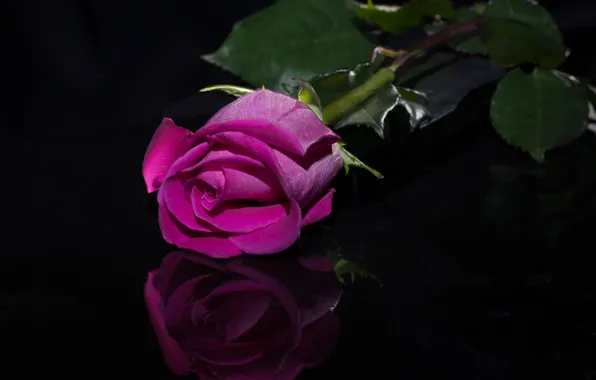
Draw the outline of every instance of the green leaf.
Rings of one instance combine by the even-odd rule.
[[[543,67],[552,69],[557,67],[564,61],[566,51],[561,34],[554,20],[546,9],[537,4],[523,0],[492,0],[489,5],[484,15],[484,22],[489,32],[486,42],[488,52],[492,59],[506,66],[512,66],[527,62],[537,64]]]
[[[206,60],[238,75],[255,86],[263,85],[275,91],[282,90],[281,84],[292,78],[309,79],[318,73],[331,71],[343,67],[352,67],[368,58],[373,47],[351,22],[352,12],[346,8],[343,0],[278,0],[274,4],[236,24],[223,45],[216,52],[202,57]]]
[[[334,266],[334,270],[340,282],[345,285],[346,283],[344,277],[349,276],[352,283],[354,283],[357,275],[364,279],[368,278],[377,280],[380,284],[380,280],[373,274],[368,271],[358,264],[352,261],[342,258],[338,256]]]
[[[352,125],[369,125],[379,136],[384,137],[385,133],[386,121],[388,115],[400,102],[401,97],[395,86],[389,84],[379,89],[375,95],[370,98],[355,112],[349,114],[334,125],[332,129],[338,129]]]
[[[430,117],[430,112],[425,108],[426,98],[425,94],[415,90],[398,87],[392,84],[388,84],[382,87],[359,107],[331,126],[334,130],[352,125],[364,125],[372,128],[380,137],[384,137],[388,114],[398,106],[402,106],[408,113],[410,117],[410,128],[413,129],[419,126]],[[322,74],[311,79],[309,88],[302,86],[299,94],[299,98],[311,99],[316,97],[318,104],[322,109],[349,92],[354,88],[359,86],[372,76],[379,68],[383,60],[382,56],[373,62],[358,65],[354,70],[340,70],[330,73]]]
[[[251,89],[238,86],[230,85],[216,85],[207,87],[200,90],[199,92],[222,91],[228,94],[238,97],[248,94],[255,91]]]
[[[446,18],[450,18],[454,16],[454,12],[452,4],[450,0],[412,0],[402,6],[375,5],[370,1],[365,5],[353,0],[348,0],[348,7],[355,10],[356,16],[377,25],[382,29],[389,32],[399,34],[405,33],[424,24],[428,18],[431,18],[437,15]]]
[[[542,162],[546,151],[571,141],[583,133],[586,127],[588,114],[588,102],[576,85],[564,77],[548,70],[537,68],[530,73],[525,73],[518,68],[511,71],[498,85],[492,99],[491,112],[492,122],[498,133],[509,143],[527,152],[538,162]]]
[[[343,162],[344,169],[347,175],[349,172],[349,168],[352,166],[367,170],[380,180],[385,177],[379,172],[373,169],[360,160],[354,155],[345,149],[345,144],[341,143],[339,144],[340,152]]]

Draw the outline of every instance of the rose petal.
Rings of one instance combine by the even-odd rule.
[[[296,241],[300,235],[300,223],[301,219],[300,210],[300,206],[295,201],[289,201],[289,211],[287,215],[276,222],[268,226],[244,235],[239,235],[230,237],[230,241],[239,248],[246,253],[256,255],[266,255],[281,252],[291,247]]]
[[[199,232],[189,230],[178,224],[166,208],[162,206],[159,207],[158,216],[159,225],[163,236],[168,243],[176,245],[180,248],[187,249],[204,254],[210,257],[226,259],[241,255],[242,251],[231,242],[227,237],[211,236],[207,234],[203,235]]]
[[[197,132],[194,139],[204,139],[211,136],[226,132],[240,132],[255,138],[269,145],[296,155],[303,156],[305,152],[297,138],[289,131],[272,122],[260,119],[234,119],[223,122],[209,122]]]
[[[181,172],[186,172],[186,169],[192,167],[201,161],[215,144],[211,141],[200,141],[200,143],[195,141],[196,146],[186,152],[179,158],[175,161],[169,169],[166,174],[166,178],[171,177]]]
[[[310,224],[317,222],[330,215],[332,211],[332,205],[333,195],[336,191],[333,189],[331,189],[311,207],[307,210],[302,220],[301,226],[304,227]]]
[[[240,249],[246,253],[251,254],[269,254],[278,253],[288,248],[293,245],[300,235],[301,212],[300,207],[294,200],[289,201],[289,210],[286,216],[271,225],[247,234],[234,236],[229,239]]]
[[[221,195],[220,202],[239,199],[256,201],[264,203],[272,203],[281,199],[283,195],[283,191],[273,173],[265,169],[257,169],[253,167],[246,167],[241,169],[229,168],[221,168],[225,178],[225,185],[223,193]]]
[[[212,137],[214,140],[222,144],[241,151],[244,154],[257,160],[275,176],[283,189],[287,194],[286,185],[286,179],[282,176],[282,172],[276,156],[272,148],[271,148],[261,141],[252,137],[239,132],[224,132]]]
[[[189,239],[191,237],[186,235],[183,231],[183,227],[179,224],[164,205],[160,205],[158,209],[158,223],[163,237],[168,243],[178,245],[178,242]],[[184,230],[185,232],[188,230]]]
[[[197,175],[197,179],[209,186],[204,186],[202,191],[197,188],[195,190],[191,190],[191,201],[193,198],[192,192],[195,191],[203,194],[199,197],[201,206],[207,210],[211,210],[216,206],[224,191],[226,184],[225,176],[221,170],[206,170],[201,172]],[[193,200],[194,203],[197,200]]]
[[[190,146],[192,142],[192,132],[176,125],[172,119],[168,118],[164,118],[152,137],[144,157],[142,168],[143,176],[149,193],[157,190],[163,181],[168,170],[175,160],[179,158]]]
[[[191,194],[191,197],[194,213],[200,219],[220,230],[231,233],[249,233],[261,228],[266,227],[282,219],[286,216],[286,209],[283,205],[279,204],[263,206],[245,206],[241,203],[237,202],[226,202],[222,204],[216,209],[209,213],[201,206],[201,195],[195,188]]]
[[[160,299],[158,290],[153,285],[154,278],[160,271],[154,271],[149,273],[148,278],[144,288],[144,296],[147,308],[154,331],[156,335],[167,365],[177,376],[185,376],[189,374],[192,365],[191,360],[178,344],[167,332],[164,319],[160,309]]]
[[[199,169],[204,168],[214,168],[218,169],[224,166],[231,167],[241,166],[243,168],[247,166],[257,168],[264,168],[264,164],[255,159],[246,155],[246,153],[239,149],[234,149],[234,147],[219,145],[221,144],[215,144],[211,150],[197,164],[180,171],[183,172],[194,172]]]
[[[297,200],[302,208],[313,202],[328,189],[331,182],[341,169],[343,164],[339,150],[339,146],[336,144],[327,148],[327,152],[316,152],[324,154],[311,158],[313,164],[298,162],[295,157],[290,157],[279,151],[274,151],[281,172],[280,176],[284,179],[285,185],[285,189],[289,197]],[[306,164],[311,164],[308,168],[302,166]]]
[[[300,142],[306,155],[310,152],[313,147],[317,145],[330,145],[338,142],[342,139],[336,134],[332,130],[322,123],[318,117],[308,106],[301,102],[297,101],[298,105],[294,110],[281,117],[277,122],[281,126],[291,131],[297,138]]]
[[[196,178],[204,182],[210,186],[218,192],[222,192],[225,185],[225,179],[224,175],[221,170],[206,170],[199,173]]]
[[[286,95],[268,90],[257,90],[236,100],[223,108],[208,121],[207,126],[217,123],[221,123],[217,128],[230,128],[225,131],[240,131],[257,138],[274,147],[283,149],[288,152],[302,156],[315,144],[325,140],[331,143],[339,141],[339,137],[323,124],[312,110],[305,104]],[[233,126],[221,127],[227,122],[238,120],[259,120],[274,123],[282,130],[288,131],[292,136],[291,140],[282,141],[278,138],[287,133],[279,131],[263,135],[264,128],[257,130],[253,129],[245,130],[243,122],[237,123]],[[221,131],[216,132],[216,127],[203,131],[204,127],[196,133],[216,134]]]
[[[160,190],[163,194],[163,199],[168,210],[171,214],[177,220],[186,227],[191,230],[203,232],[218,232],[217,228],[205,221],[205,219],[198,219],[193,211],[193,203],[187,199],[184,194],[184,185],[177,179],[171,177],[165,180]]]

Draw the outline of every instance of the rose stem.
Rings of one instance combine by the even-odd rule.
[[[475,31],[478,23],[481,18],[470,20],[445,29],[437,34],[424,38],[413,45],[409,53],[399,54],[391,66],[382,68],[361,85],[353,89],[342,97],[328,105],[323,110],[323,122],[328,125],[332,124],[355,107],[361,104],[383,86],[394,81],[395,77],[395,71],[411,57],[445,42],[452,38]]]
[[[322,112],[323,116],[323,122],[328,125],[332,124],[345,114],[355,107],[361,104],[379,89],[385,85],[392,82],[395,77],[395,73],[388,68],[382,68],[361,85],[350,91],[342,97],[325,107]]]
[[[323,122],[328,125],[332,124],[337,121],[341,117],[365,101],[378,90],[385,85],[392,82],[395,78],[395,71],[405,63],[411,57],[416,56],[425,51],[436,47],[452,39],[461,37],[478,31],[478,27],[483,18],[481,16],[446,28],[440,32],[423,38],[417,41],[403,54],[399,54],[390,67],[382,68],[370,78],[361,85],[355,88],[342,97],[328,105],[323,110]],[[533,0],[538,4],[542,0]]]

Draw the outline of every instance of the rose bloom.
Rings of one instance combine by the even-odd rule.
[[[236,100],[219,111],[201,128],[194,133],[178,126],[169,118],[164,119],[151,140],[143,161],[143,174],[149,193],[158,190],[159,224],[165,240],[182,248],[200,252],[215,258],[227,258],[244,254],[274,254],[289,248],[300,237],[300,228],[330,215],[334,190],[329,188],[331,182],[343,165],[338,146],[339,137],[323,124],[312,110],[305,104],[288,96],[266,90],[258,90]]]
[[[145,285],[145,302],[166,363],[175,375],[184,376],[194,371],[203,380],[241,379],[246,380],[293,380],[302,369],[320,364],[335,345],[339,332],[339,321],[332,311],[341,296],[341,287],[329,261],[321,258],[315,260],[244,257],[224,261],[184,252],[174,252],[165,257],[160,268],[151,272]]]

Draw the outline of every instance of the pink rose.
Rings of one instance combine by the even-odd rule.
[[[215,258],[227,258],[246,254],[274,254],[289,248],[299,237],[301,228],[330,215],[334,190],[329,185],[342,166],[338,145],[339,137],[323,124],[308,106],[288,96],[266,90],[258,90],[238,99],[220,110],[204,126],[194,133],[178,126],[170,119],[164,119],[154,135],[145,155],[143,166],[143,174],[149,193],[158,189],[159,224],[165,240],[182,248],[200,252]]]
[[[145,288],[145,299],[153,327],[167,364],[174,373],[181,376],[194,372],[203,380],[243,379],[247,380],[294,379],[303,368],[320,364],[335,345],[339,331],[339,322],[331,310],[338,302],[341,295],[341,288],[329,262],[324,272],[318,264],[315,271],[303,267],[296,258],[259,258],[246,256],[226,261],[219,261],[191,253],[175,252],[165,257],[160,268],[149,273]]]

